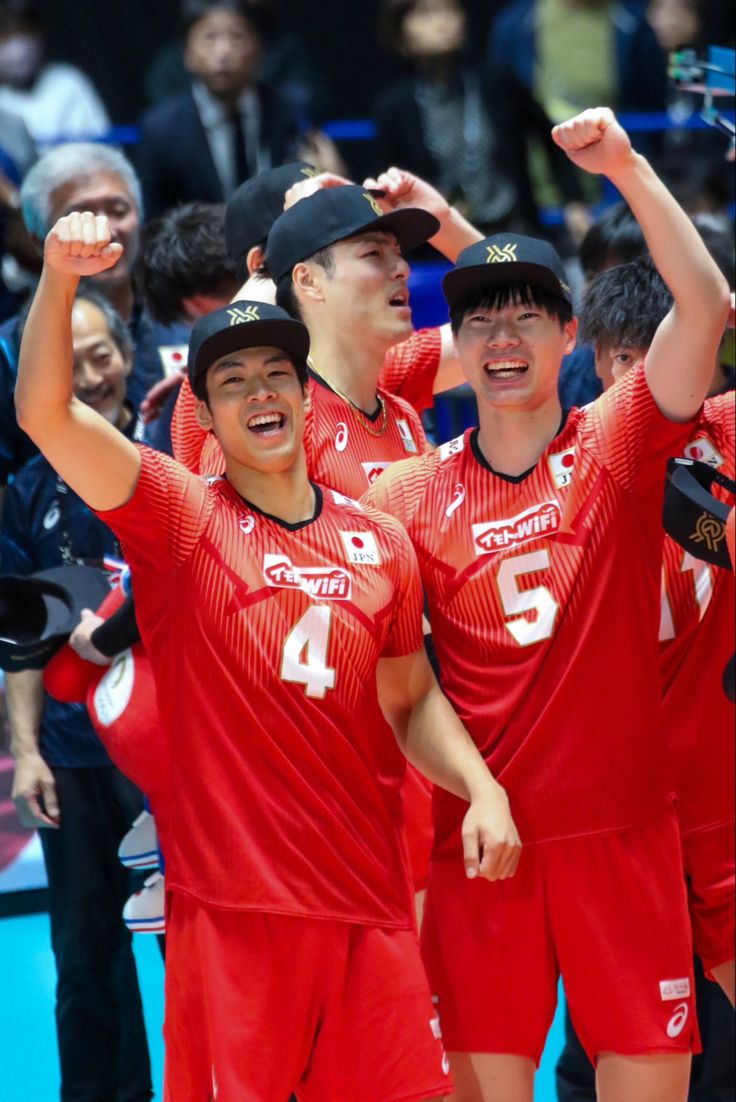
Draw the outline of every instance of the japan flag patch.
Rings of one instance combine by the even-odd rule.
[[[550,467],[556,486],[560,488],[567,486],[571,482],[575,463],[575,448],[572,447],[559,453],[551,454],[548,460]]]
[[[684,453],[687,458],[705,463],[713,468],[718,468],[722,466],[724,462],[723,458],[718,452],[710,441],[705,437],[699,437],[689,443],[684,449]]]
[[[188,360],[188,345],[169,345],[158,347],[159,356],[164,374],[167,377],[186,368]]]
[[[381,565],[381,559],[379,549],[375,537],[371,532],[363,531],[341,531],[340,533],[345,549],[348,562],[359,565]]]

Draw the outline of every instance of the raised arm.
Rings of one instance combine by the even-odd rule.
[[[111,242],[107,217],[75,212],[57,221],[45,241],[43,271],[26,323],[21,346],[15,397],[18,424],[29,435],[66,483],[93,509],[108,510],[124,504],[133,493],[141,464],[137,448],[95,411],[74,397],[71,314],[80,277],[95,275],[113,266],[122,254],[122,245]]]
[[[728,285],[705,247],[695,227],[646,160],[632,149],[629,138],[607,107],[588,110],[553,129],[553,138],[575,164],[586,171],[607,176],[627,201],[640,226],[655,265],[673,295],[674,305],[656,332],[646,362],[647,380],[662,414],[674,421],[687,421],[696,414],[706,396],[717,351],[729,311],[730,297]]]
[[[379,702],[404,754],[425,777],[470,803],[462,828],[464,859],[467,877],[472,878],[479,875],[491,880],[507,878],[516,871],[521,851],[521,843],[513,821],[505,791],[493,778],[472,740],[439,687],[423,649],[405,657],[380,659],[377,674]]]

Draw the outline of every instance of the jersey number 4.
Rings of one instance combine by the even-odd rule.
[[[325,605],[312,605],[302,616],[290,632],[284,643],[280,675],[282,680],[304,685],[306,696],[317,699],[324,699],[327,690],[335,687],[336,671],[327,665],[327,655],[330,637],[332,608]]]

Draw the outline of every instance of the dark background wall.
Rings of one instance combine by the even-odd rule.
[[[178,0],[42,0],[47,14],[49,49],[51,56],[78,64],[95,82],[116,124],[135,122],[145,104],[142,75],[161,47],[175,35]],[[377,89],[398,70],[397,63],[380,50],[377,29],[380,0],[278,0],[284,27],[304,41],[322,78],[333,118],[365,117],[369,114]],[[472,31],[472,41],[481,52],[492,13],[501,6],[500,0],[471,0],[467,5]]]

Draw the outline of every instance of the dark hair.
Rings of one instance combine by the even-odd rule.
[[[648,255],[626,264],[607,269],[594,278],[587,290],[580,316],[580,336],[583,341],[602,347],[628,346],[641,349],[648,349],[660,324],[672,307],[674,298]]]
[[[696,214],[693,218],[693,222],[711,256],[728,282],[730,288],[733,292],[736,281],[736,264],[734,236],[731,230],[722,226],[711,214]]]
[[[44,21],[38,0],[0,0],[0,36],[8,36],[19,31],[30,31],[37,35],[43,35],[45,30]]]
[[[271,15],[263,10],[263,5],[253,0],[183,0],[180,12],[180,32],[182,40],[186,39],[194,25],[213,11],[222,10],[233,12],[241,17],[250,27],[255,34],[265,42],[273,30]]]
[[[276,284],[276,305],[285,310],[294,318],[300,321],[304,320],[294,289],[291,270],[279,278]],[[314,263],[322,267],[329,276],[333,274],[335,267],[334,257],[331,246],[327,246],[319,250],[311,256],[306,258],[304,262]]]
[[[146,303],[156,321],[167,325],[186,318],[184,299],[199,294],[230,298],[237,288],[236,264],[227,257],[224,236],[225,205],[196,201],[170,210],[145,225],[141,235],[141,243],[136,275]]]
[[[543,310],[550,316],[556,318],[561,327],[571,321],[573,316],[572,306],[564,299],[553,294],[545,289],[522,284],[491,286],[472,293],[455,305],[450,311],[450,319],[452,332],[456,335],[466,314],[479,309],[486,310],[500,310],[510,305],[517,305],[533,306]]]
[[[379,38],[382,46],[391,52],[402,54],[405,48],[404,33],[404,23],[406,19],[418,5],[419,0],[383,0],[379,26]],[[463,0],[447,0],[462,11],[466,9]]]
[[[608,267],[625,264],[648,252],[643,233],[627,204],[622,201],[606,209],[587,232],[580,246],[580,263],[587,277],[591,278]]]

